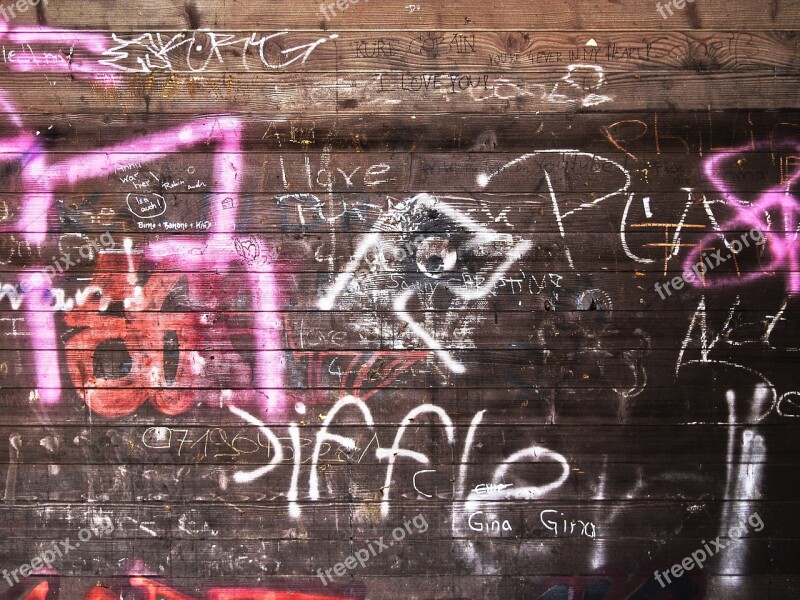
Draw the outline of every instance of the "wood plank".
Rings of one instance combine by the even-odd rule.
[[[706,110],[711,103],[716,110],[745,110],[750,107],[747,98],[755,96],[767,86],[771,91],[758,107],[766,110],[797,109],[796,73],[749,71],[740,74],[720,73],[603,73],[594,67],[565,68],[553,72],[521,72],[511,75],[484,70],[444,74],[430,80],[428,88],[414,73],[376,70],[372,73],[322,74],[314,77],[315,84],[311,87],[295,74],[278,73],[210,74],[199,80],[158,73],[128,75],[120,83],[88,80],[86,76],[74,76],[81,84],[72,85],[73,78],[63,74],[19,106],[23,112],[58,111],[100,113],[110,104],[118,112],[173,114],[200,111],[207,113],[257,112],[261,114],[298,117],[306,111],[364,116],[380,112],[398,112],[408,115],[424,114],[441,108],[444,102],[452,115],[484,111],[503,111],[512,115],[538,111],[567,113],[579,110],[604,111],[664,111],[676,108],[686,111]],[[44,79],[41,74],[15,73],[2,84],[9,96],[18,97]],[[689,96],[684,91],[689,88],[695,90]]]
[[[238,29],[255,25],[260,29],[285,29],[342,30],[431,29],[436,30],[457,28],[461,30],[521,29],[573,30],[587,32],[630,29],[683,30],[706,28],[736,31],[760,31],[795,25],[800,17],[796,5],[786,0],[778,0],[767,7],[755,6],[745,0],[711,1],[702,7],[674,10],[674,15],[667,18],[661,16],[653,4],[634,11],[623,5],[588,5],[577,7],[562,5],[529,7],[510,0],[501,0],[491,12],[477,0],[467,0],[456,5],[437,0],[410,9],[404,1],[388,0],[383,4],[357,3],[326,21],[316,0],[299,0],[289,5],[270,6],[269,10],[258,4],[244,4],[232,10],[226,5],[207,4],[187,11],[181,6],[159,5],[157,12],[152,5],[139,0],[128,2],[116,0],[101,9],[80,14],[70,11],[69,7],[53,5],[42,11],[48,22],[71,28],[99,28],[107,31],[155,28],[202,28]],[[15,24],[36,24],[37,15],[21,13]]]
[[[117,31],[111,35],[95,32],[106,39],[102,53],[94,46],[64,47],[64,33],[42,31],[33,43],[11,30],[0,45],[0,73],[18,71],[25,65],[47,73],[63,72],[68,65],[91,65],[94,73],[117,74],[136,72],[162,72],[186,74],[201,78],[202,74],[289,71],[310,75],[329,72],[347,73],[380,69],[388,71],[429,72],[499,69],[509,72],[557,71],[571,64],[593,64],[609,72],[664,71],[712,71],[726,72],[765,69],[798,70],[797,46],[790,31],[772,30],[742,33],[732,32],[726,27],[726,31],[678,32],[601,31],[592,36],[596,45],[588,44],[589,35],[575,32],[523,31],[475,31],[456,29],[452,31],[342,31],[333,39],[321,32],[180,30],[151,32]]]
[[[757,139],[773,144],[797,134],[800,116],[795,110],[765,111],[759,110],[719,111],[707,109],[698,113],[672,112],[582,112],[539,115],[516,115],[511,120],[500,114],[484,114],[478,110],[458,118],[446,118],[447,112],[439,110],[410,116],[396,111],[374,114],[369,118],[321,112],[306,117],[288,118],[278,115],[249,114],[239,110],[235,116],[243,126],[239,132],[243,151],[271,151],[279,157],[297,153],[315,156],[324,151],[334,156],[340,153],[449,152],[496,152],[524,154],[557,148],[571,148],[597,154],[629,152],[631,164],[646,161],[653,162],[675,153],[694,156],[696,160],[725,148],[748,147],[758,153]],[[55,112],[49,106],[43,114],[27,111],[17,112],[26,127],[39,131],[48,153],[55,158],[66,152],[92,153],[98,149],[173,129],[206,116],[202,113],[163,114],[154,122],[146,112],[100,114]],[[198,148],[185,148],[181,154],[198,154]],[[92,133],[92,144],[86,145],[83,135]],[[688,163],[685,168],[692,170],[696,163]]]

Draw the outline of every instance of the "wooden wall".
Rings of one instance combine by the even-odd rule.
[[[20,0],[0,23],[0,406],[0,598],[40,600],[401,600],[796,599],[800,594],[800,524],[797,514],[800,318],[800,105],[798,95],[800,4],[794,0],[697,0],[659,9],[654,1],[376,0],[322,7],[315,1],[196,0],[187,2]]]

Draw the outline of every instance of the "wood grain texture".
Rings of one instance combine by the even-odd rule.
[[[145,31],[149,28],[192,28],[215,27],[234,30],[257,25],[261,28],[328,30],[391,30],[464,28],[470,30],[533,30],[537,29],[582,31],[643,29],[652,30],[722,29],[745,32],[795,27],[798,17],[798,7],[788,0],[777,0],[766,5],[754,5],[743,0],[724,2],[717,0],[695,7],[696,15],[685,9],[666,19],[660,16],[653,4],[624,5],[611,2],[595,2],[575,6],[565,2],[532,6],[519,4],[511,0],[501,0],[488,11],[483,3],[473,0],[451,3],[441,0],[420,5],[412,4],[413,10],[404,2],[355,3],[327,22],[316,0],[271,4],[267,11],[262,6],[242,3],[232,7],[211,2],[163,5],[154,10],[154,6],[142,0],[127,2],[116,0],[99,9],[79,12],[65,4],[48,6],[44,12],[49,24],[70,28],[121,31]],[[32,11],[19,16],[20,23],[35,23],[39,16]]]
[[[123,2],[23,1],[0,7],[0,498],[0,600],[671,600],[794,600],[800,596],[797,431],[800,408],[800,240],[800,105],[798,99],[800,4],[792,0],[629,2],[379,0]]]

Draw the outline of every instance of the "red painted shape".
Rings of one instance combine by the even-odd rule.
[[[430,355],[430,351],[407,350],[400,355],[393,351],[375,350],[377,351],[355,353],[339,378],[339,397],[350,395],[365,401],[383,389],[388,387],[416,364],[425,360]],[[327,402],[327,391],[322,391],[333,386],[330,379],[331,371],[329,361],[342,358],[342,353],[338,351],[326,351],[302,352],[296,341],[297,332],[293,331],[291,320],[288,316],[284,316],[284,328],[287,334],[287,344],[298,360],[307,355],[307,365],[305,369],[314,402],[321,404]]]
[[[84,597],[84,600],[119,600],[117,596],[109,589],[105,587],[100,586],[96,586],[87,592]]]
[[[146,594],[144,600],[198,600],[189,596],[183,594],[173,589],[143,577],[131,577],[130,582],[131,586],[138,588],[142,588]]]
[[[48,582],[43,582],[38,585],[26,596],[25,596],[24,600],[45,600],[49,592],[49,586]]]
[[[162,312],[166,298],[183,278],[187,282],[190,298],[208,299],[215,291],[204,273],[154,273],[138,292],[130,282],[128,257],[115,253],[100,254],[92,285],[102,290],[102,295],[89,294],[80,308],[64,314],[67,326],[84,329],[65,342],[67,367],[73,383],[90,409],[106,417],[115,418],[130,414],[148,401],[161,413],[173,416],[183,413],[199,401],[207,400],[220,401],[220,385],[205,378],[198,350],[212,341],[215,355],[226,359],[207,362],[224,365],[225,376],[239,383],[251,382],[253,370],[236,352],[231,341],[232,334],[245,335],[248,331],[229,329],[223,320],[209,320],[207,312]],[[100,344],[110,340],[122,340],[130,357],[130,371],[118,378],[98,377],[94,370],[94,352]],[[164,365],[164,332],[173,332],[177,338],[178,362],[174,380],[167,380]],[[139,258],[133,258],[134,274],[138,267]],[[216,291],[218,296],[229,294],[230,290]],[[237,401],[249,394],[243,391],[237,395]],[[124,311],[114,311],[115,307],[125,306]]]
[[[210,588],[203,597],[206,600],[352,600],[344,597],[274,590],[260,588],[232,587],[228,588]],[[166,586],[143,577],[131,577],[130,582],[133,587],[144,589],[146,595],[143,600],[200,600],[184,594]],[[91,600],[106,600],[104,596]]]
[[[346,598],[323,595],[280,591],[264,589],[242,588],[215,588],[208,591],[208,600],[347,600]]]

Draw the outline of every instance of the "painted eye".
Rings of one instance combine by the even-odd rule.
[[[427,276],[436,279],[440,278],[445,271],[452,270],[457,261],[457,253],[451,247],[450,240],[441,236],[433,236],[425,238],[419,245],[416,252],[416,257],[417,265],[420,271]]]

